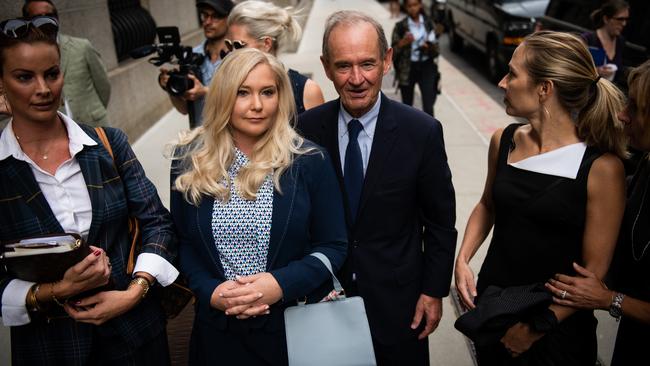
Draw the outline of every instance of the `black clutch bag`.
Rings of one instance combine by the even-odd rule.
[[[0,256],[0,261],[9,275],[22,280],[39,283],[46,283],[58,281],[62,279],[66,270],[84,259],[91,251],[90,247],[81,238],[78,234],[70,233],[54,234],[23,239],[16,242],[3,244]]]

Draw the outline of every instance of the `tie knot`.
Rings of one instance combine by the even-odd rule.
[[[357,139],[358,136],[361,130],[363,130],[363,127],[359,120],[355,119],[352,119],[348,124],[348,131],[350,135],[350,139]]]

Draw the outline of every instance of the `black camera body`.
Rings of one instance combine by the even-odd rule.
[[[142,58],[157,52],[157,56],[152,57],[148,61],[157,67],[167,63],[178,65],[178,70],[169,72],[169,79],[166,86],[166,90],[170,95],[177,96],[181,96],[188,90],[194,87],[194,82],[187,76],[190,74],[194,75],[197,79],[201,80],[202,76],[200,67],[204,61],[204,55],[193,52],[192,47],[180,45],[180,35],[177,27],[172,26],[168,27],[158,27],[157,32],[159,43],[140,47],[131,51],[129,55],[133,58]]]

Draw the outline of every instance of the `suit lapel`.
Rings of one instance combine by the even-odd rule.
[[[385,162],[393,148],[397,135],[397,122],[390,111],[390,100],[381,93],[381,104],[374,136],[368,165],[365,176],[358,213],[359,217],[362,213],[365,205],[372,192],[373,192],[385,166]]]
[[[288,170],[286,170],[280,180],[280,184],[282,188],[282,195],[274,189],[273,198],[273,208],[270,238],[267,256],[267,271],[272,269],[287,232],[292,214],[293,203],[297,189],[297,183],[301,164],[297,158]]]
[[[100,161],[100,150],[97,146],[85,146],[83,150],[76,155],[82,173],[90,196],[92,211],[92,219],[87,240],[91,245],[100,246],[99,235],[99,231],[103,223],[105,211],[105,197],[104,182],[106,178],[110,179],[114,177],[104,177],[103,170],[104,164],[111,164],[106,167],[112,169],[112,160],[104,162]]]
[[[10,157],[13,163],[8,164],[7,169],[7,177],[11,184],[16,186],[19,194],[25,202],[35,214],[41,224],[40,231],[41,234],[50,233],[62,233],[63,229],[51,210],[49,205],[36,181],[29,165],[25,162],[16,160]]]
[[[330,109],[329,107],[322,119],[322,125],[324,140],[320,142],[329,153],[334,166],[337,177],[342,187],[343,187],[343,175],[339,150],[338,127],[338,119],[340,104],[340,99],[333,101]]]
[[[207,252],[211,256],[212,262],[216,264],[217,269],[220,274],[224,275],[223,265],[218,254],[212,230],[212,217],[214,206],[214,200],[212,197],[204,196],[199,206],[196,210],[196,216],[197,229]]]
[[[65,75],[69,61],[67,55],[67,51],[69,39],[69,37],[65,35],[60,35],[60,44],[61,54],[60,67],[63,74],[64,75]]]

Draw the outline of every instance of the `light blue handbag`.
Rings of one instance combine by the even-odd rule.
[[[289,364],[291,366],[375,366],[376,364],[372,341],[363,299],[357,296],[349,298],[342,294],[336,300],[311,304],[300,304],[286,309],[284,313]],[[321,260],[331,273],[334,288],[339,294],[343,290],[340,283],[333,273],[329,259],[323,253],[312,253],[311,255]]]

